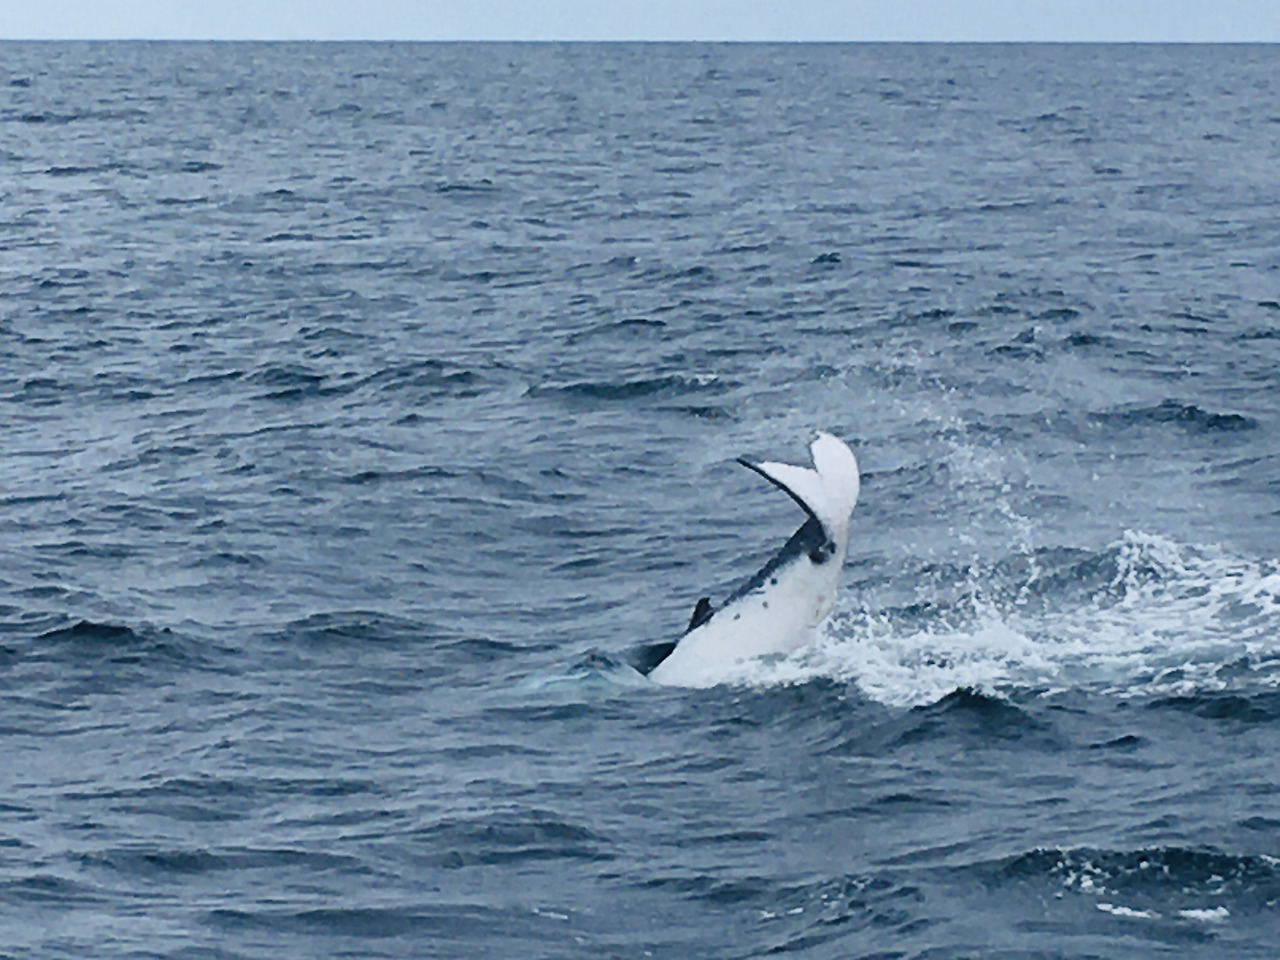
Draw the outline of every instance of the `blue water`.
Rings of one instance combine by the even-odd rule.
[[[1273,957],[1280,934],[1280,75],[1276,47],[3,44],[0,76],[0,958],[618,957]],[[829,429],[854,445],[865,471],[840,603],[815,645],[786,659],[742,664],[705,692],[656,688],[628,665],[639,645],[680,635],[699,596],[721,600],[775,551],[804,519],[790,500],[732,461],[739,455],[802,462],[813,429]]]

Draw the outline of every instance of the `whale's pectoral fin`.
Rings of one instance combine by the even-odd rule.
[[[764,477],[789,495],[809,516],[820,524],[829,538],[834,539],[836,530],[846,524],[859,494],[859,478],[856,458],[846,444],[829,434],[820,433],[810,447],[815,469],[774,462],[754,462],[740,457],[738,462]]]
[[[690,632],[699,627],[710,619],[714,611],[712,606],[708,597],[700,597],[696,604],[688,627],[685,633]]]
[[[825,526],[823,515],[826,498],[818,473],[814,470],[787,464],[772,462],[754,462],[744,458],[738,458],[737,462],[759,474],[784,491],[811,517]]]

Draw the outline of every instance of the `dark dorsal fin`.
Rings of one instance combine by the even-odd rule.
[[[714,611],[708,597],[700,597],[696,604],[688,627],[686,633],[690,632],[697,628],[710,619]]]

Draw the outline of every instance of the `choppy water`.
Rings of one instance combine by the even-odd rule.
[[[159,45],[3,43],[0,73],[0,957],[280,957],[1272,957],[1280,934],[1280,431],[1280,66],[1275,47]],[[799,525],[795,505],[731,461],[740,454],[796,461],[819,426],[853,442],[866,470],[841,600],[817,647],[780,662],[749,664],[712,691],[658,690],[626,665],[638,643],[679,635],[698,596],[724,597]]]

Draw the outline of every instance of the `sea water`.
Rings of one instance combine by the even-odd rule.
[[[0,958],[615,957],[1274,957],[1280,936],[1280,64],[1274,47],[0,43]],[[739,455],[802,463],[816,428],[853,444],[865,471],[840,600],[814,645],[790,657],[730,665],[722,685],[703,691],[656,688],[628,665],[639,644],[680,636],[700,595],[720,601],[762,564],[804,519],[790,500],[732,461]]]

